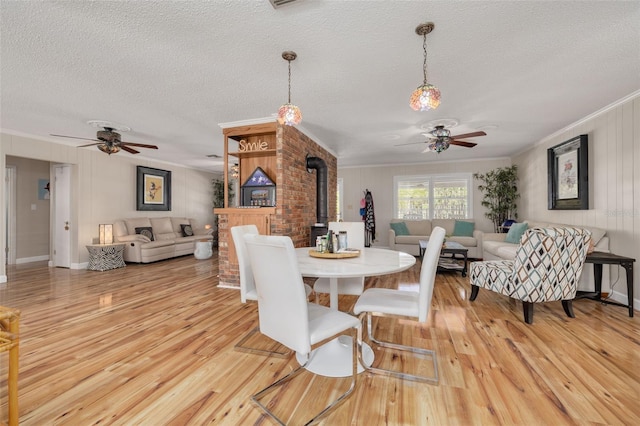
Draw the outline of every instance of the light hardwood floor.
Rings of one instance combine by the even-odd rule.
[[[249,396],[289,371],[296,363],[295,358],[286,359],[241,353],[232,348],[241,336],[258,324],[256,304],[241,304],[237,290],[217,288],[217,261],[198,261],[189,256],[147,265],[129,265],[124,269],[102,272],[48,268],[42,263],[8,267],[9,282],[0,286],[0,305],[22,309],[19,388],[21,425],[163,424],[272,424],[249,401]],[[640,348],[639,317],[629,318],[626,309],[583,300],[574,302],[575,319],[567,319],[559,302],[536,306],[533,326],[523,323],[521,304],[482,289],[476,302],[468,302],[469,280],[456,274],[438,274],[429,322],[422,326],[411,322],[379,323],[384,333],[437,350],[441,380],[436,386],[361,373],[355,393],[322,423],[329,425],[485,425],[640,424]],[[315,377],[306,372],[274,398],[275,409],[297,423],[319,408],[318,404],[346,380]],[[367,280],[367,286],[416,288],[420,262],[411,271]],[[0,422],[6,421],[6,354],[0,354]],[[343,296],[340,309],[350,309],[356,297]]]

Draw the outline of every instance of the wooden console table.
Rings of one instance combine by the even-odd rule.
[[[595,292],[577,292],[576,299],[580,298],[584,298],[618,306],[627,307],[629,312],[629,317],[634,317],[633,300],[634,295],[633,284],[633,265],[635,259],[610,253],[595,251],[587,255],[585,263],[590,263],[594,265],[594,270]],[[626,305],[615,301],[611,301],[606,299],[602,299],[601,294],[603,264],[618,265],[624,268],[626,273],[627,291],[628,300]]]

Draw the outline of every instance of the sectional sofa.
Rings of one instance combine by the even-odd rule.
[[[125,262],[142,263],[147,263],[179,256],[193,254],[195,249],[196,241],[213,241],[212,231],[200,227],[194,219],[179,217],[166,217],[156,218],[141,217],[114,221],[114,242],[125,243],[124,257]]]
[[[445,229],[446,235],[446,241],[458,242],[468,249],[468,258],[482,258],[483,232],[474,229],[475,221],[466,219],[462,220],[450,219],[415,220],[409,219],[391,219],[388,237],[390,249],[405,252],[417,256],[419,255],[419,240],[424,240],[428,238],[433,228],[439,226]],[[393,227],[399,228],[394,224],[403,223],[407,226],[408,235],[399,235]],[[469,226],[464,226],[466,232],[462,232],[463,235],[456,235],[456,221],[463,222]]]

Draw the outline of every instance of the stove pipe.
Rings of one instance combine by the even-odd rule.
[[[328,221],[328,173],[327,166],[324,160],[318,157],[314,157],[306,156],[306,163],[307,171],[311,173],[311,169],[317,169],[316,190],[316,212],[317,218],[316,222],[327,225]]]

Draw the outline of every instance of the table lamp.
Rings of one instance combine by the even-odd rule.
[[[100,224],[99,227],[99,243],[102,244],[112,244],[113,242],[113,225],[111,224]]]

